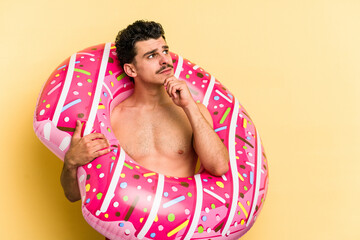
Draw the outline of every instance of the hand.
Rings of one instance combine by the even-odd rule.
[[[175,76],[171,76],[164,81],[164,85],[166,90],[168,94],[176,105],[181,107],[184,108],[188,107],[190,104],[195,103],[185,81],[178,80]]]
[[[80,166],[84,165],[90,162],[95,159],[95,158],[110,152],[110,145],[108,141],[103,134],[99,133],[92,133],[86,136],[81,137],[81,131],[82,127],[81,122],[77,119],[75,130],[71,140],[70,147],[65,156],[64,163],[70,167],[76,168]]]

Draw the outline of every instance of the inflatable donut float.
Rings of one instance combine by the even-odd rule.
[[[238,239],[252,227],[264,203],[268,184],[268,165],[258,132],[248,114],[235,97],[219,82],[200,67],[175,54],[171,53],[174,65],[175,77],[185,80],[195,101],[203,103],[212,115],[215,131],[229,150],[230,160],[230,170],[222,177],[215,177],[204,171],[191,177],[181,178],[166,176],[149,170],[139,165],[126,154],[119,144],[112,131],[110,124],[110,113],[115,106],[133,93],[133,85],[120,66],[117,58],[114,44],[108,43],[88,48],[74,54],[58,66],[50,76],[39,95],[34,117],[34,129],[39,139],[62,160],[69,147],[71,138],[78,119],[84,124],[84,135],[94,132],[103,133],[111,143],[111,151],[88,164],[78,168],[78,181],[82,198],[82,210],[84,218],[95,229],[108,238],[115,239]]]

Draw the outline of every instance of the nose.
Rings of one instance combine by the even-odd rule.
[[[161,54],[160,63],[162,65],[166,65],[170,62],[170,58],[171,58],[169,54]]]

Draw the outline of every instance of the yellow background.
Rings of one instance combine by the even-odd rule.
[[[70,204],[64,197],[59,180],[62,164],[35,136],[32,126],[33,113],[37,97],[42,86],[52,71],[66,58],[77,51],[96,44],[113,41],[118,31],[138,19],[154,20],[163,23],[171,49],[201,66],[216,77],[235,94],[251,115],[262,137],[270,167],[270,186],[265,205],[254,227],[242,238],[246,240],[265,239],[287,240],[320,239],[328,240],[347,239],[360,239],[359,225],[360,171],[359,147],[360,119],[359,101],[360,87],[360,0],[275,0],[189,1],[157,0],[141,1],[73,0],[51,1],[45,0],[25,1],[1,0],[0,5],[0,73],[1,125],[0,222],[0,239],[104,239],[86,223],[81,214],[80,203]]]

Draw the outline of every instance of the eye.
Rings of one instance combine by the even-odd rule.
[[[163,52],[164,54],[168,54],[169,52],[169,50],[164,50]]]
[[[148,54],[148,59],[151,59],[155,57],[155,54],[150,54],[149,56]]]

